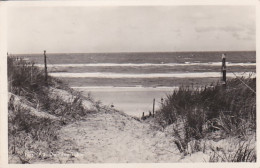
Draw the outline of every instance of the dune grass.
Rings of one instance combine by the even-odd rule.
[[[214,152],[213,153],[210,157],[209,161],[212,162],[256,162],[256,153],[255,148],[251,148],[249,144],[247,144],[244,142],[245,143],[240,143],[238,144],[238,148],[235,152],[231,153],[229,153],[224,150],[220,150],[212,148],[210,149]]]
[[[166,100],[162,104],[159,110],[157,111],[155,116],[156,120],[163,128],[169,125],[173,124],[173,132],[176,139],[175,143],[180,151],[185,154],[187,154],[189,143],[195,140],[199,142],[202,138],[209,137],[208,135],[221,132],[221,136],[220,139],[229,136],[235,136],[245,140],[248,135],[254,134],[256,130],[256,78],[243,78],[236,78],[228,80],[226,87],[219,83],[211,84],[213,85],[199,88],[185,87],[181,87],[173,92],[172,94],[168,95]],[[232,159],[226,159],[221,161],[255,161],[254,157],[251,152],[252,149],[247,149],[246,144],[238,149],[238,154],[234,155]],[[210,159],[213,160],[219,160],[217,153]],[[238,159],[241,155],[243,155],[242,159]]]
[[[46,83],[44,74],[45,75],[43,70],[35,66],[33,62],[29,62],[25,61],[21,58],[13,57],[8,57],[8,90],[10,94],[8,105],[8,135],[9,161],[12,163],[29,163],[33,160],[42,159],[49,159],[54,152],[55,154],[55,147],[54,143],[57,138],[57,132],[61,126],[86,117],[88,113],[93,111],[86,110],[82,104],[82,100],[86,98],[79,93],[69,88],[67,84],[58,79],[49,76]],[[58,95],[53,97],[51,93],[53,88],[56,89],[64,90],[73,96],[73,100],[69,102],[65,101],[63,97]],[[32,115],[31,108],[36,110],[57,118],[56,120],[46,117],[40,117],[36,115]],[[19,102],[15,101],[15,98],[19,98]],[[13,156],[17,159],[12,160]],[[28,106],[30,108],[24,108]]]

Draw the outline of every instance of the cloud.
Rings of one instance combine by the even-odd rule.
[[[243,32],[239,33],[235,32],[231,34],[234,36],[232,37],[234,37],[238,40],[254,40],[254,35],[253,37],[250,33],[249,35],[248,32]]]
[[[255,38],[256,33],[255,28],[251,26],[243,27],[235,27],[229,26],[225,27],[209,26],[207,27],[196,27],[195,30],[196,32],[201,33],[213,32],[218,34],[222,32],[227,33],[234,37],[237,40],[254,40]]]
[[[224,27],[218,27],[210,26],[208,27],[197,27],[194,29],[198,32],[205,32],[218,31],[233,32],[245,31],[243,30],[245,29],[238,27],[230,27],[232,26]]]

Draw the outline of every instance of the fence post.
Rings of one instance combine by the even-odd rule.
[[[48,83],[47,82],[48,78],[47,73],[47,67],[46,54],[46,50],[44,50],[44,58],[45,72],[45,82],[46,86]]]
[[[30,83],[32,86],[32,82],[33,74],[32,76],[33,72],[33,63],[31,66],[30,79]]]
[[[154,116],[155,104],[155,97],[153,100],[153,116]]]
[[[143,111],[141,119],[144,120],[144,113]]]
[[[226,54],[223,53],[222,56],[222,77],[223,85],[226,86]]]

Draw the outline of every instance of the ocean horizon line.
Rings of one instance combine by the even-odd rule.
[[[121,51],[101,52],[50,52],[48,53],[48,50],[46,50],[47,55],[48,54],[116,54],[124,53],[128,54],[135,53],[204,53],[223,53],[240,52],[256,52],[256,50],[213,50],[195,51],[133,51],[135,52],[127,51]],[[13,55],[42,55],[44,51],[43,49],[42,52],[22,53],[16,53],[8,52],[10,56]]]

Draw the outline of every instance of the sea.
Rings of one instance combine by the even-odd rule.
[[[219,51],[217,52],[140,52],[116,53],[46,53],[47,59],[47,67],[49,75],[59,78],[67,82],[69,86],[81,92],[85,95],[91,95],[95,100],[99,100],[105,105],[111,106],[132,116],[141,117],[143,112],[146,114],[153,110],[153,99],[155,99],[155,110],[158,110],[166,97],[181,86],[193,88],[212,85],[217,82],[221,81],[221,76],[222,54],[226,53],[227,78],[233,78],[237,76],[243,76],[245,77],[254,76],[256,72],[256,51]],[[44,58],[43,54],[20,54],[19,56],[34,62],[36,66],[44,68]]]

